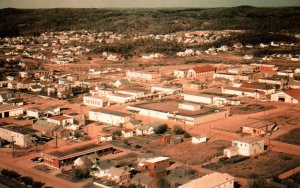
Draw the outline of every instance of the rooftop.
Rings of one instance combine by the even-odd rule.
[[[131,116],[131,115],[130,113],[126,113],[117,111],[110,110],[101,108],[97,108],[99,109],[89,110],[93,112],[98,112],[112,115],[124,117]]]
[[[19,133],[22,134],[32,134],[37,132],[39,132],[35,130],[28,127],[15,125],[8,125],[10,126],[5,126],[1,127],[1,128],[12,131],[13,132]]]
[[[192,181],[181,186],[178,187],[183,188],[197,188],[199,187],[204,188],[208,188],[217,187],[221,184],[228,181],[233,181],[234,179],[233,177],[226,173],[223,174],[223,173],[214,172],[214,173],[206,175],[200,178],[193,180]]]
[[[256,142],[262,140],[263,140],[263,138],[246,136],[247,137],[243,137],[235,139],[233,140],[236,141],[246,143],[251,143]]]
[[[0,104],[0,111],[7,111],[17,109],[24,109],[21,107],[15,106],[3,104]]]
[[[155,163],[163,161],[170,159],[169,157],[157,157],[150,159],[145,162],[151,163]]]

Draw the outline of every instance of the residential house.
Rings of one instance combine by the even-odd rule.
[[[60,106],[52,106],[45,108],[45,110],[44,111],[48,114],[50,114],[54,116],[56,115],[60,115],[61,111]]]
[[[124,138],[128,138],[133,137],[135,133],[133,129],[130,129],[126,128],[122,130],[122,135]]]
[[[67,126],[72,125],[74,123],[74,119],[71,117],[70,117],[63,115],[57,115],[59,116],[54,116],[47,118],[47,120],[48,122],[56,124],[64,127]]]
[[[229,157],[229,158],[235,156],[235,155],[250,156],[256,155],[264,152],[264,138],[256,137],[241,137],[243,138],[234,139],[232,143],[232,147],[231,147],[224,149],[224,156]]]
[[[69,98],[73,96],[73,92],[70,90],[66,90],[62,91],[58,91],[57,93],[57,97],[61,99],[65,99]]]
[[[129,182],[130,180],[130,173],[126,167],[124,168],[121,167],[119,168],[113,166],[109,168],[106,173],[106,177],[110,180],[115,182],[119,184],[124,184]]]
[[[162,125],[164,125],[164,123],[156,122],[151,122],[151,123],[135,126],[135,129],[136,135],[149,135],[154,134],[154,129],[159,126]]]

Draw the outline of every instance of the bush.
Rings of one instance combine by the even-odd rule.
[[[2,175],[9,178],[16,179],[17,179],[21,177],[21,175],[14,171],[13,170],[3,169],[1,172]]]
[[[190,138],[191,136],[189,133],[185,132],[184,134],[184,138]]]
[[[161,125],[159,126],[154,128],[155,135],[156,134],[162,134],[166,132],[168,127],[166,126],[168,125]]]
[[[121,136],[122,134],[121,130],[115,130],[112,134],[112,135],[114,138],[117,137]]]
[[[37,181],[34,181],[32,185],[32,188],[42,188],[45,184],[45,183]]]
[[[32,177],[26,176],[24,176],[19,179],[23,182],[24,182],[25,185],[32,185],[33,183],[34,182]]]
[[[173,131],[176,135],[180,135],[185,133],[185,132],[180,126],[176,125],[175,127],[174,125]]]
[[[157,182],[157,187],[160,188],[169,188],[170,187],[170,183],[165,179],[164,178],[160,178]]]

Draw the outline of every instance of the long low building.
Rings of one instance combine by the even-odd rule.
[[[60,149],[47,153],[41,154],[44,158],[44,164],[55,168],[58,168],[69,165],[72,165],[75,160],[80,157],[86,156],[90,156],[94,158],[98,158],[105,155],[110,153],[113,154],[119,152],[119,151],[112,146],[111,145],[107,145],[103,146],[96,144],[85,144],[87,145],[77,146],[67,149]]]
[[[131,114],[105,109],[99,108],[101,109],[97,109],[91,110],[89,112],[89,119],[93,121],[98,121],[100,122],[109,124],[119,126],[128,122],[129,122],[131,115]]]
[[[159,102],[145,103],[136,105],[128,106],[127,109],[136,112],[140,115],[164,120],[168,120],[182,122],[188,125],[197,125],[217,120],[222,119],[229,116],[229,112],[228,111],[215,108],[211,108],[200,106],[200,104],[194,103],[188,103],[183,101],[182,103],[174,100],[170,100],[168,101]]]

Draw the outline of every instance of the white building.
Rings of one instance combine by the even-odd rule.
[[[240,138],[233,140],[232,145],[233,146],[225,149],[224,150],[224,156],[229,157],[229,158],[236,155],[249,156],[251,156],[259,154],[264,152],[264,140],[263,138],[255,137],[244,137]]]
[[[101,108],[107,106],[108,103],[107,100],[101,97],[95,96],[84,96],[83,99],[84,104],[88,106],[98,107]]]
[[[150,81],[154,80],[159,79],[161,78],[161,74],[156,72],[143,72],[131,71],[127,71],[126,73],[126,77],[130,80],[143,80]]]
[[[234,81],[237,79],[237,75],[233,74],[219,73],[214,73],[213,75],[213,79],[219,78],[229,80],[233,82]]]
[[[62,115],[57,115],[59,116],[53,116],[49,118],[47,118],[47,121],[50,123],[56,124],[64,127],[66,126],[70,126],[70,125],[74,124],[74,119],[71,117],[66,116]]]
[[[271,97],[271,101],[282,101],[282,102],[298,104],[300,99],[300,89],[294,89],[290,90],[287,90],[272,94]]]
[[[89,113],[89,119],[93,121],[97,121],[109,124],[118,126],[126,123],[129,122],[131,114],[115,111],[110,110],[106,109],[97,109],[93,110],[90,110]]]
[[[230,176],[229,174],[225,173],[213,172],[215,173],[209,174],[208,174],[202,177],[191,181],[178,187],[179,188],[234,188],[234,177]]]
[[[15,116],[22,115],[24,111],[24,109],[17,106],[15,106],[4,104],[0,104],[0,119],[2,118],[11,117]]]

